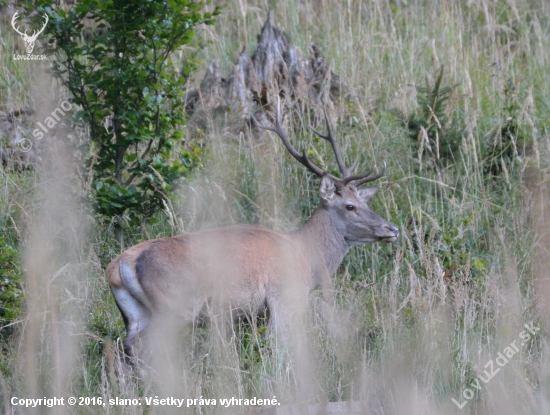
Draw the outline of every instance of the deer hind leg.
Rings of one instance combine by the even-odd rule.
[[[275,295],[267,297],[267,313],[269,317],[270,336],[280,345],[284,348],[288,348],[290,347],[297,321],[300,316],[292,310],[288,300],[279,295]]]
[[[121,288],[115,287],[111,287],[117,305],[121,312],[126,326],[127,336],[125,343],[125,352],[132,357],[137,357],[139,347],[138,344],[138,339],[145,339],[146,329],[149,325],[151,321],[152,309],[151,305],[140,285],[133,267],[121,260],[119,263],[119,270],[121,279],[123,284]]]
[[[278,300],[274,298],[271,298],[266,301],[267,305],[267,314],[269,317],[269,324],[272,337],[279,337],[286,338],[288,335],[288,320],[284,313],[284,307],[281,307]]]
[[[127,335],[124,344],[126,354],[132,357],[136,355],[134,346],[138,338],[143,338],[144,330],[148,327],[150,320],[149,311],[124,288],[120,288],[112,287],[112,291],[116,301],[116,303],[123,317],[125,323]]]

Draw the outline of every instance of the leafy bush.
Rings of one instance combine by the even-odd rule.
[[[64,10],[43,0],[38,2],[37,10],[48,14],[50,18],[47,30],[50,35],[47,52],[53,56],[53,74],[71,93],[73,103],[81,107],[74,115],[74,122],[89,129],[91,141],[89,151],[93,154],[87,165],[88,175],[93,175],[92,191],[94,204],[99,214],[118,225],[118,237],[122,238],[120,219],[124,216],[134,225],[150,219],[153,213],[163,208],[164,200],[180,178],[198,163],[195,149],[183,146],[184,139],[181,127],[184,123],[184,109],[182,103],[182,88],[195,64],[191,58],[178,70],[169,62],[172,52],[192,41],[200,24],[212,24],[219,11],[201,13],[203,4],[186,0],[146,0],[105,2],[98,0],[79,0],[71,10]],[[84,19],[95,27],[95,33],[83,44]]]

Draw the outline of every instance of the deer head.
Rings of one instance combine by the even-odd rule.
[[[35,30],[32,36],[27,35],[26,29],[24,33],[20,31],[16,25],[16,21],[18,14],[17,10],[13,16],[11,22],[12,26],[17,33],[21,35],[24,41],[27,54],[32,54],[35,44],[37,38],[44,30],[49,20],[49,19],[46,13],[44,15],[45,21],[43,27],[38,31]]]
[[[385,174],[386,166],[376,174],[373,169],[366,173],[357,175],[351,175],[357,164],[358,159],[349,167],[345,165],[325,109],[324,113],[327,130],[326,134],[321,133],[310,126],[313,132],[331,144],[337,163],[342,174],[341,178],[336,177],[323,170],[311,161],[303,149],[301,155],[292,145],[281,124],[280,107],[280,101],[278,99],[275,126],[267,126],[261,125],[256,121],[258,127],[275,132],[280,138],[291,155],[312,172],[321,178],[321,183],[319,191],[320,203],[319,210],[325,211],[330,217],[330,222],[345,241],[347,247],[372,242],[393,242],[399,235],[398,228],[383,219],[369,208],[368,203],[377,190],[377,186],[358,188],[364,184],[379,179]]]

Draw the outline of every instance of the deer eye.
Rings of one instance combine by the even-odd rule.
[[[356,208],[352,205],[346,205],[346,209],[349,211],[352,211]]]

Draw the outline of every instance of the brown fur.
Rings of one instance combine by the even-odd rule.
[[[240,225],[179,236],[145,241],[126,250],[111,262],[107,269],[108,279],[111,286],[119,288],[123,286],[119,270],[119,261],[123,259],[134,268],[139,257],[145,254],[149,255],[150,266],[156,268],[156,273],[148,280],[143,277],[144,291],[152,296],[166,277],[179,275],[182,279],[199,278],[206,270],[206,264],[219,261],[221,256],[239,266],[240,276],[235,283],[235,289],[258,288],[269,283],[277,283],[272,271],[278,268],[279,258],[291,255],[299,266],[301,275],[308,275],[310,270],[301,248],[287,236],[260,226]],[[192,273],[185,275],[186,269],[193,269]],[[226,263],[220,264],[226,268]]]
[[[281,234],[262,227],[242,225],[147,241],[130,248],[114,259],[107,269],[108,279],[125,322],[128,334],[126,344],[127,352],[132,355],[135,338],[156,318],[172,318],[178,315],[182,326],[209,318],[206,310],[215,310],[214,314],[230,312],[232,319],[265,315],[268,305],[270,311],[278,308],[287,288],[291,287],[296,291],[290,296],[305,299],[315,278],[301,245],[287,235]],[[132,270],[148,302],[140,301],[140,297],[134,295],[129,307],[135,309],[141,307],[138,319],[147,320],[141,327],[133,326],[137,316],[129,311],[128,305],[117,298],[116,288],[131,293],[131,289],[124,284],[120,271],[121,261]],[[277,319],[282,320],[282,311],[276,311]]]

